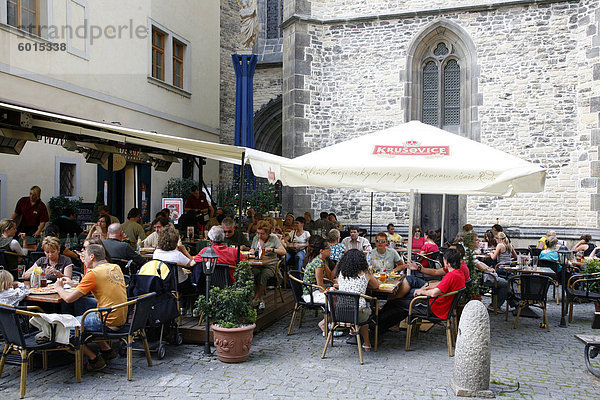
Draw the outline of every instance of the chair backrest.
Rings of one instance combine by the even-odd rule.
[[[551,268],[553,271],[558,272],[560,271],[561,267],[559,263],[555,261],[542,259],[538,259],[537,267],[544,267]]]
[[[537,248],[535,245],[532,245],[528,246],[529,250],[531,256],[534,257],[534,256],[539,257],[540,253],[541,253],[542,249]]]
[[[551,283],[551,279],[547,276],[535,274],[524,274],[520,276],[521,286],[521,300],[542,301],[546,301],[547,297],[548,290]]]
[[[327,297],[328,305],[332,323],[337,323],[358,324],[358,316],[360,295],[356,293],[332,290],[328,290],[326,293]]]
[[[26,346],[23,333],[21,329],[21,325],[16,310],[16,308],[4,305],[0,305],[0,330],[6,343],[14,344],[23,348],[27,347]]]
[[[132,274],[131,267],[133,260],[129,260],[116,258],[112,258],[112,263],[119,265],[124,275],[130,275]]]
[[[138,297],[134,307],[133,314],[130,327],[130,335],[137,331],[146,327],[149,317],[153,303],[157,294],[154,292],[147,295],[143,295]]]
[[[229,266],[226,264],[222,264],[218,263],[215,265],[215,269],[211,278],[211,287],[215,287],[224,288],[230,285],[229,278]]]
[[[529,255],[530,253],[530,249],[528,248],[515,248],[515,252],[518,254],[525,255]]]
[[[292,289],[292,293],[294,297],[295,302],[300,303],[305,303],[302,297],[303,293],[303,287],[302,282],[304,274],[300,271],[296,270],[291,270],[288,272],[289,276],[290,289]],[[297,278],[300,282],[297,281],[291,278]]]

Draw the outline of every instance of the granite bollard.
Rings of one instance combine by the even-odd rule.
[[[464,307],[459,324],[455,352],[453,377],[449,385],[457,396],[472,397],[494,397],[493,391],[489,390],[490,370],[490,324],[487,309],[481,301],[472,300]]]

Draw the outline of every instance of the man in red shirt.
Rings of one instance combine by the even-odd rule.
[[[32,186],[28,197],[22,197],[17,203],[14,213],[11,218],[16,221],[19,217],[18,232],[23,232],[27,235],[37,237],[40,235],[49,219],[48,212],[46,206],[40,199],[41,191],[40,186]]]
[[[184,206],[184,212],[191,212],[198,216],[211,216],[214,214],[214,210],[210,204],[207,200],[206,195],[195,185],[192,189],[192,194],[189,195]],[[207,220],[202,222],[207,222],[208,218],[205,219]]]
[[[225,239],[225,235],[222,226],[213,226],[208,233],[208,237],[211,241],[213,249],[218,256],[217,263],[229,265],[229,280],[231,284],[235,281],[234,276],[235,269],[237,265],[237,256],[238,252],[236,248],[230,247],[223,243]],[[195,263],[202,263],[202,255],[206,250],[208,248],[203,248],[194,258]],[[245,259],[244,255],[240,254],[240,261]]]
[[[427,283],[422,287],[410,292],[407,296],[390,300],[385,304],[379,314],[379,327],[381,332],[385,332],[386,330],[404,320],[408,315],[408,309],[413,298],[422,295],[430,298],[417,300],[413,306],[413,311],[425,311],[429,305],[432,312],[440,318],[446,318],[450,309],[454,296],[450,296],[438,298],[435,297],[464,288],[465,284],[464,274],[460,270],[460,265],[462,258],[459,252],[454,249],[448,249],[444,254],[444,263],[448,271],[439,284],[435,287],[429,287]],[[414,281],[414,285],[423,282],[419,278],[413,279],[409,276],[404,281]],[[414,289],[412,282],[411,284],[412,289]]]

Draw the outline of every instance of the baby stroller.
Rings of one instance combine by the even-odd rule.
[[[142,266],[138,273],[131,276],[128,291],[128,296],[133,297],[152,292],[156,292],[157,294],[149,316],[148,327],[149,325],[148,336],[151,338],[158,336],[157,343],[150,346],[150,352],[157,352],[158,359],[163,359],[166,354],[166,347],[162,337],[166,337],[169,343],[179,345],[183,342],[178,323],[179,315],[179,296],[177,292],[177,269],[176,265],[157,260],[150,260]],[[144,349],[134,349],[141,351]]]

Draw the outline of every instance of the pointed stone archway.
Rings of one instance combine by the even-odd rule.
[[[255,149],[282,156],[282,96],[280,95],[263,105],[254,115],[255,141]]]

